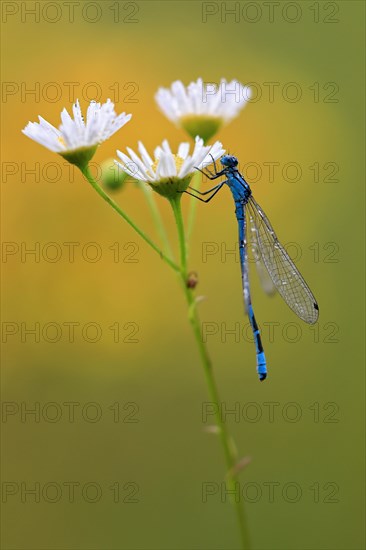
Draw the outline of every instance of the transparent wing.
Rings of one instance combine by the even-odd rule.
[[[249,226],[250,228],[250,240],[253,258],[256,266],[257,273],[263,289],[268,295],[272,296],[276,293],[276,288],[264,264],[259,244],[259,240],[258,229],[254,222],[253,217],[250,210],[248,209],[249,216],[250,222]]]
[[[252,228],[254,225],[255,237],[265,266],[276,288],[290,308],[303,320],[310,324],[314,324],[318,320],[319,309],[316,301],[311,291],[287,253],[283,247],[279,242],[273,229],[268,219],[261,208],[251,196],[247,204]]]

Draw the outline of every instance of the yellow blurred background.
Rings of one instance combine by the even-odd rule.
[[[214,419],[204,416],[209,399],[202,369],[188,322],[184,299],[174,274],[99,197],[61,158],[26,138],[20,130],[39,114],[57,126],[61,109],[78,97],[84,110],[92,97],[115,100],[117,112],[132,112],[133,120],[100,148],[94,160],[98,163],[142,139],[150,151],[166,137],[173,146],[188,138],[159,113],[153,98],[158,88],[180,78],[185,84],[201,76],[207,82],[236,78],[258,92],[237,118],[216,136],[245,164],[254,195],[269,216],[282,242],[287,245],[320,304],[320,323],[313,329],[301,323],[278,297],[269,300],[261,290],[253,269],[252,296],[269,364],[269,377],[263,385],[257,381],[253,344],[239,337],[237,331],[247,324],[242,305],[239,266],[232,253],[237,243],[233,201],[227,188],[208,205],[198,203],[189,266],[200,275],[197,293],[206,297],[199,308],[223,403],[230,427],[242,455],[253,459],[239,478],[254,550],[357,550],[363,546],[363,302],[361,254],[364,174],[361,159],[364,153],[363,2],[282,2],[270,9],[267,2],[127,1],[99,2],[2,2],[2,105],[3,369],[2,373],[3,499],[3,549],[96,549],[232,549],[240,547],[234,513],[223,492],[224,462],[218,438],[204,430]],[[115,198],[138,224],[158,241],[142,192],[129,183]],[[156,196],[175,250],[175,229],[168,202]],[[36,327],[39,339],[26,331]],[[208,484],[213,494],[202,498]],[[185,214],[190,200],[184,197]]]

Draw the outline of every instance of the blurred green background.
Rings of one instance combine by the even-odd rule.
[[[202,410],[209,399],[197,351],[186,317],[186,307],[177,280],[157,256],[104,204],[75,170],[74,182],[61,158],[27,139],[19,130],[39,114],[58,125],[60,110],[78,96],[84,109],[97,92],[116,101],[116,111],[133,112],[133,120],[100,148],[94,160],[100,162],[141,138],[150,150],[167,137],[174,146],[188,138],[160,114],[152,97],[158,88],[179,78],[186,84],[200,76],[212,83],[223,77],[253,84],[260,96],[217,136],[241,164],[256,163],[246,171],[250,181],[259,165],[262,175],[251,188],[284,243],[296,243],[290,250],[302,254],[296,262],[320,303],[320,318],[316,331],[300,323],[278,297],[267,299],[253,275],[253,298],[269,363],[269,377],[263,385],[257,381],[253,345],[224,332],[244,324],[238,262],[224,251],[235,248],[236,230],[232,199],[227,189],[208,205],[198,204],[189,267],[199,273],[198,293],[207,298],[200,306],[202,321],[216,334],[206,337],[225,407],[238,413],[227,418],[241,454],[253,458],[240,480],[254,550],[363,549],[363,410],[364,397],[362,269],[360,251],[363,224],[364,152],[364,2],[280,2],[271,16],[266,2],[105,2],[73,3],[74,16],[64,2],[2,2],[2,62],[3,90],[2,109],[3,287],[2,316],[3,326],[3,511],[2,548],[11,550],[76,549],[235,549],[240,547],[234,513],[219,487],[224,477],[224,461],[217,436],[206,433]],[[158,241],[142,194],[130,183],[115,199]],[[156,196],[174,246],[175,228],[167,201]],[[293,183],[286,163],[298,163],[302,175]],[[40,256],[21,256],[22,249],[40,246]],[[40,342],[24,332],[39,322]],[[207,482],[215,493],[202,502],[202,490]],[[276,163],[274,182],[269,181],[268,163]],[[24,492],[39,484],[39,497]],[[40,411],[39,418],[25,413],[32,406]],[[69,246],[75,246],[75,261],[69,262]],[[70,323],[76,323],[73,343],[69,335]],[[99,261],[90,261],[95,250],[102,251]],[[39,10],[38,15],[26,15],[26,8]],[[120,488],[119,502],[114,502],[117,482]],[[235,15],[225,15],[225,8],[238,10]],[[74,481],[74,500],[67,492]],[[204,257],[209,242],[214,253]],[[295,86],[300,100],[289,101],[293,96]],[[56,262],[49,259],[62,250]],[[271,343],[269,322],[275,335]]]

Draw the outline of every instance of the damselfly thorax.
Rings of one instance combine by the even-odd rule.
[[[250,187],[240,173],[236,170],[229,170],[226,175],[227,179],[226,183],[229,187],[232,193],[235,202],[240,202],[245,205],[248,201],[252,193]]]

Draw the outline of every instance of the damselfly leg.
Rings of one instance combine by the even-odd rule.
[[[197,170],[207,177],[208,179],[213,180],[224,175],[226,171],[224,170],[223,170],[220,172],[215,173],[215,175],[208,171],[207,167],[206,170],[208,173],[207,173],[203,170],[197,167],[194,168]]]
[[[204,192],[202,192],[199,190],[193,187],[189,186],[188,189],[190,189],[194,191],[200,195],[202,196],[206,195],[215,190],[223,184],[217,184],[212,188]]]
[[[203,199],[194,194],[189,192],[190,191],[183,191],[183,193],[185,193],[189,195],[202,202],[207,203],[214,197],[226,182],[225,181],[206,192],[205,193],[201,193],[197,190],[193,188],[189,188],[191,189],[198,193],[202,195],[206,195],[208,193],[213,191],[212,195],[207,199]]]

